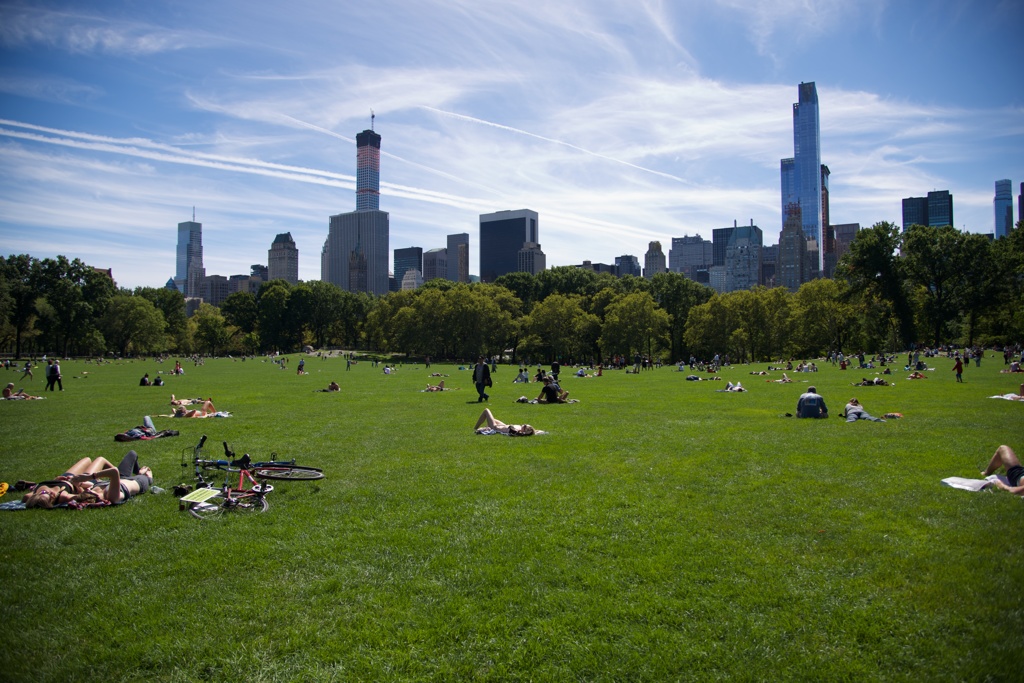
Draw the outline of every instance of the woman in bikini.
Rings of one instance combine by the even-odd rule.
[[[488,433],[492,430],[499,433],[506,434],[510,436],[528,436],[533,435],[537,432],[530,424],[516,425],[509,425],[495,418],[489,409],[485,409],[478,420],[474,428],[477,434]],[[487,427],[482,426],[486,421]]]
[[[100,502],[115,504],[149,490],[153,480],[151,468],[138,466],[138,455],[132,449],[116,467],[104,458],[82,458],[57,479],[36,484],[22,499],[27,508],[40,507],[50,508],[72,502],[85,504]]]
[[[203,404],[202,409],[187,409],[183,406],[178,406],[174,412],[174,417],[195,418],[204,418],[216,413],[217,412],[211,400],[206,400]]]

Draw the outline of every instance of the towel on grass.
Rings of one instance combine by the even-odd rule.
[[[942,483],[953,488],[977,492],[993,486],[993,482],[997,479],[1001,480],[1005,484],[1010,484],[1004,476],[992,474],[984,479],[976,479],[957,477],[951,477],[941,480]]]
[[[1020,395],[1012,393],[1009,393],[1004,395],[997,395],[991,396],[988,398],[997,399],[1001,399],[1013,401],[1024,401],[1024,397]]]

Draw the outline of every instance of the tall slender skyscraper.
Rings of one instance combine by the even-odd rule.
[[[389,214],[379,210],[379,168],[381,136],[370,129],[357,134],[357,208],[356,212],[334,215],[329,218],[329,233],[321,254],[321,279],[353,292],[367,292],[379,295],[387,294],[389,287],[388,259],[389,253]]]
[[[823,168],[821,163],[820,142],[819,106],[815,83],[800,83],[798,90],[798,101],[793,106],[794,155],[792,159],[783,159],[781,163],[781,197],[784,216],[787,205],[795,203],[801,207],[802,227],[808,246],[817,250],[817,271],[823,270],[824,221],[823,216]]]
[[[1014,224],[1013,217],[1013,206],[1012,183],[1009,179],[995,181],[994,214],[995,212],[995,239],[1007,236],[1013,228]]]
[[[186,298],[202,296],[202,285],[205,274],[203,263],[202,234],[202,224],[193,220],[184,222],[178,224],[178,238],[176,254],[176,271],[174,282],[176,286]]]

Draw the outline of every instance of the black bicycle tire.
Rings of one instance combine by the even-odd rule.
[[[203,520],[216,518],[223,514],[224,510],[223,505],[224,499],[220,497],[216,497],[203,502],[190,503],[188,511],[195,519]]]
[[[225,507],[225,509],[231,512],[235,512],[253,514],[259,514],[267,511],[269,507],[269,502],[266,497],[254,494],[252,495],[244,495],[236,499],[231,507]]]
[[[288,466],[286,467],[264,467],[253,469],[253,474],[257,479],[280,480],[288,481],[295,480],[305,480],[309,481],[323,479],[324,475],[321,469],[301,466]]]

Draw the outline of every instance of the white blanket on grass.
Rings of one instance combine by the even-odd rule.
[[[984,479],[974,479],[958,477],[951,477],[941,480],[942,483],[953,488],[977,492],[993,486],[993,482],[997,479],[1001,480],[1005,484],[1010,484],[1004,476],[992,474]]]

